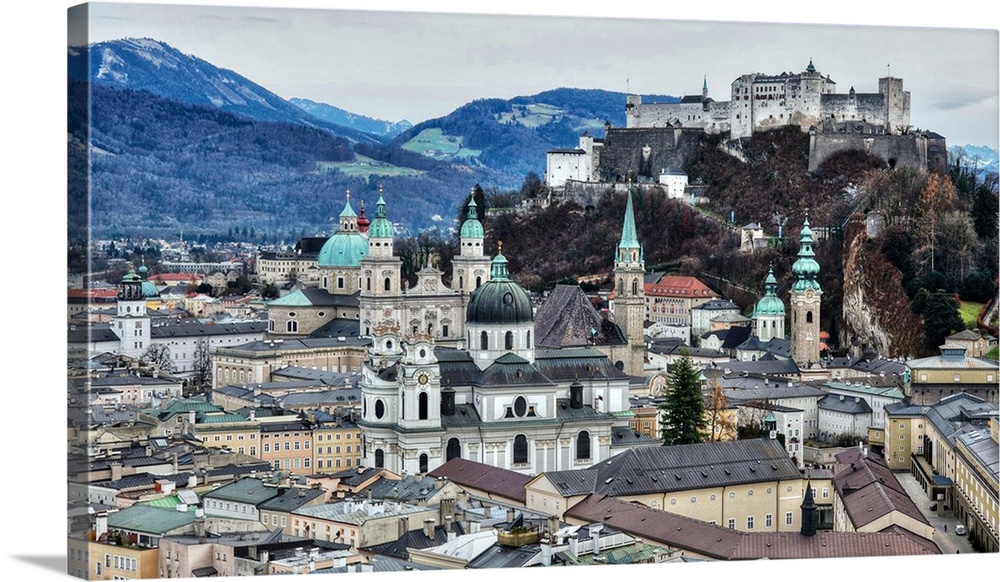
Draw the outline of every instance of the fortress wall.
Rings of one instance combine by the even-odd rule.
[[[944,138],[932,137],[921,134],[910,134],[899,136],[888,135],[842,134],[817,134],[812,141],[808,170],[813,172],[828,158],[838,152],[848,150],[859,150],[877,156],[896,167],[909,167],[934,171],[947,171],[947,150]]]
[[[610,129],[607,133],[600,156],[599,179],[605,181],[625,180],[628,175],[639,176],[655,181],[664,167],[683,168],[691,157],[696,154],[703,131],[696,129],[643,128],[641,129]],[[648,157],[643,154],[648,145],[649,150]]]

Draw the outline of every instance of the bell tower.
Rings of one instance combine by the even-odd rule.
[[[122,278],[117,298],[117,306],[116,315],[112,324],[114,332],[118,335],[120,342],[120,354],[138,359],[150,345],[151,341],[150,319],[146,310],[146,301],[142,288],[143,280],[132,267]]]
[[[393,254],[394,227],[387,217],[385,200],[380,193],[376,208],[376,214],[367,231],[368,252],[360,261],[360,290],[359,303],[361,314],[361,334],[368,337],[376,326],[391,326],[401,330],[400,298],[403,292],[402,287],[401,260]]]
[[[820,268],[814,257],[813,238],[807,215],[804,221],[800,236],[800,248],[797,259],[792,266],[792,271],[796,278],[790,290],[790,305],[792,314],[791,329],[791,355],[793,360],[802,367],[819,361],[820,303],[822,291],[817,279]]]
[[[491,269],[491,260],[484,252],[485,237],[483,225],[478,218],[477,206],[472,195],[467,208],[467,216],[460,229],[460,244],[459,255],[453,258],[453,273],[451,287],[465,295],[470,294],[490,279]]]
[[[637,238],[631,188],[630,184],[621,236],[616,255],[613,274],[615,283],[614,296],[614,321],[625,335],[628,345],[627,355],[623,363],[623,371],[630,375],[641,375],[645,358],[644,327],[645,302],[644,293],[644,259],[643,250]]]

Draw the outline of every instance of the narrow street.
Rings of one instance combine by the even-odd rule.
[[[958,517],[951,515],[950,509],[945,516],[943,511],[931,511],[930,507],[932,502],[927,499],[926,495],[915,478],[908,473],[896,473],[896,477],[927,520],[934,528],[933,540],[941,550],[942,554],[969,553],[974,553],[967,536],[960,536],[954,533],[955,526],[959,524]]]

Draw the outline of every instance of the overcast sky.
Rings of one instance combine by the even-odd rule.
[[[998,38],[996,30],[880,26],[897,20],[870,14],[861,26],[665,20],[664,8],[652,12],[658,19],[636,19],[637,10],[628,10],[629,18],[598,17],[609,12],[575,10],[576,18],[556,5],[537,11],[556,16],[355,11],[322,7],[357,8],[354,2],[322,0],[294,3],[307,8],[278,9],[261,6],[198,6],[131,4],[91,4],[89,42],[129,37],[150,37],[242,75],[285,98],[307,98],[380,119],[417,122],[445,115],[475,98],[527,95],[561,86],[676,95],[699,93],[706,78],[711,98],[729,100],[730,83],[742,73],[802,72],[811,59],[819,71],[837,82],[837,91],[877,92],[878,78],[889,74],[902,78],[911,96],[911,125],[943,134],[951,144],[998,145]],[[916,25],[940,22],[968,26],[989,26],[989,19],[976,17],[976,3],[971,3],[966,18],[948,21],[915,12],[897,22]],[[804,23],[834,17],[801,12]],[[444,3],[441,11],[469,10]],[[689,19],[691,9],[670,14]],[[728,13],[718,9],[710,15],[723,18]],[[507,11],[526,11],[515,2]],[[851,2],[836,4],[851,13]],[[74,37],[72,44],[87,42],[85,37]],[[938,14],[947,7],[936,4]]]

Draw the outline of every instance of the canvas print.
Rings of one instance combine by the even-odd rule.
[[[412,576],[458,570],[532,569],[533,574],[609,575],[586,567],[642,565],[658,576],[693,561],[821,567],[816,559],[907,557],[915,572],[946,554],[952,569],[998,551],[998,35],[996,30],[225,6],[89,3],[68,9],[67,573],[92,580],[376,572]]]

